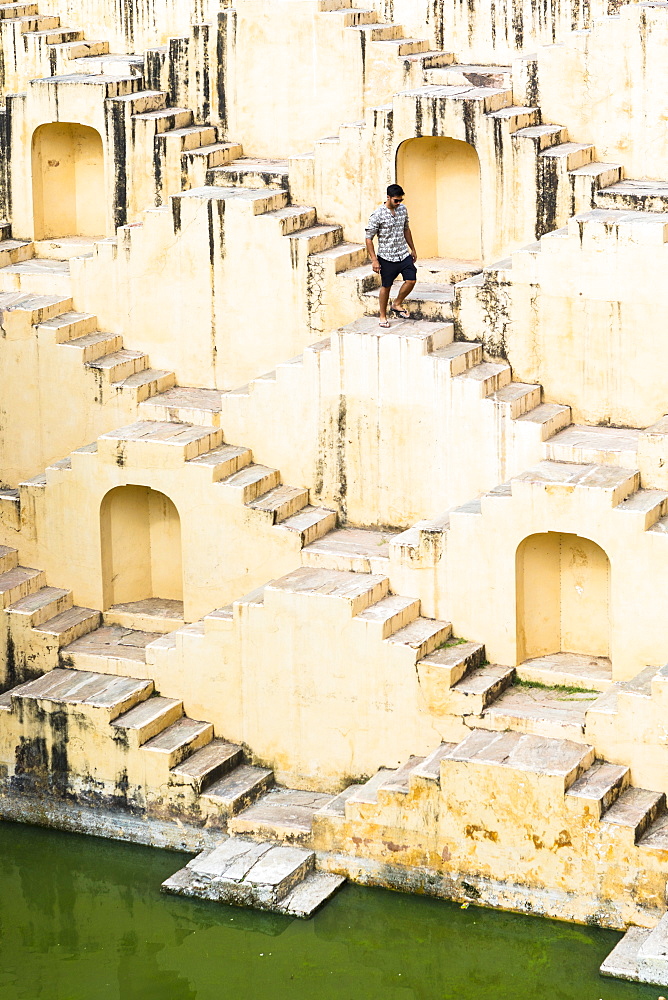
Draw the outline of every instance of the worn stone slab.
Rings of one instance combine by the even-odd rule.
[[[247,834],[287,842],[307,843],[311,838],[313,814],[333,800],[331,795],[300,790],[286,789],[273,789],[230,821],[229,826],[230,833]]]
[[[516,675],[523,680],[537,682],[552,686],[560,685],[587,688],[599,691],[605,691],[612,685],[612,666],[609,658],[560,652],[526,660],[516,668]]]
[[[601,965],[600,970],[602,975],[663,987],[668,986],[668,916],[663,916],[653,930],[632,926]]]
[[[336,893],[346,881],[345,876],[322,872],[314,872],[291,890],[276,906],[277,912],[307,920]]]

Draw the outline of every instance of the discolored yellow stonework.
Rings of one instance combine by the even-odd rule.
[[[662,364],[668,177],[664,177],[665,5],[644,3],[552,11],[550,24],[529,4],[508,21],[482,1],[466,7],[406,0],[359,11],[342,0],[123,3],[117,10],[93,0],[0,6],[0,475],[0,815],[190,849],[214,846],[227,835],[313,847],[319,867],[367,882],[619,928],[656,926],[665,910],[668,867],[665,578],[668,531],[668,433]],[[378,326],[378,282],[363,246],[366,220],[394,181],[402,182],[418,254],[416,287],[406,303],[410,316]]]

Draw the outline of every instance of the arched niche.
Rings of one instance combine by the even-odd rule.
[[[607,657],[610,651],[609,591],[610,587],[610,563],[605,551],[589,539],[570,533],[548,532],[529,536],[518,546],[516,559],[518,661],[559,652],[567,652]]]
[[[183,583],[180,518],[177,509],[171,500],[162,493],[143,486],[128,485],[112,489],[103,499],[100,510],[100,524],[102,549],[103,595],[105,609],[118,604],[127,604],[153,598],[178,601],[183,601]]]
[[[397,150],[397,181],[405,189],[411,227],[419,257],[436,257],[480,261],[482,257],[482,231],[479,157],[474,147],[463,141],[445,137],[422,137],[405,140]]]
[[[104,162],[102,138],[95,129],[76,123],[56,122],[40,126],[35,130],[32,140],[32,169],[34,236],[36,240],[69,236],[97,237],[105,234],[105,205]]]

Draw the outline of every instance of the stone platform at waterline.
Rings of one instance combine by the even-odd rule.
[[[668,425],[663,358],[668,257],[667,6],[662,3],[525,6],[509,20],[489,0],[353,7],[350,0],[147,0],[120,18],[100,0],[0,4],[0,816],[191,851],[196,856],[165,888],[304,916],[343,879],[628,931],[603,971],[661,984],[668,875],[668,625],[662,598],[668,586]],[[395,181],[402,185],[417,253],[417,283],[403,316],[380,328],[378,286],[364,243],[367,218]]]
[[[261,843],[236,837],[231,837],[218,847],[203,852],[163,883],[162,890],[176,895],[200,898],[240,906],[247,906],[301,918],[310,918],[346,881],[342,876],[315,870],[315,852],[298,847],[279,845],[269,842]]]

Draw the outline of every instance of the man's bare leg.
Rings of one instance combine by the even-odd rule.
[[[385,287],[381,286],[379,294],[379,303],[380,321],[382,322],[387,320],[387,309],[391,287]]]
[[[413,279],[412,280],[404,281],[393,304],[393,309],[401,309],[405,299],[413,289],[416,283]]]

